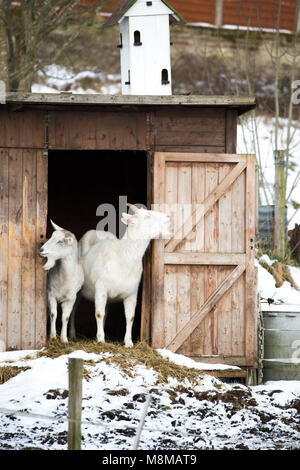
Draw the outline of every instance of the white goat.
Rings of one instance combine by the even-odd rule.
[[[110,232],[108,232],[97,230],[89,230],[89,231],[85,233],[83,237],[79,240],[79,252],[81,257],[85,255],[94,244],[101,240],[108,239],[113,239],[111,240],[117,239],[115,235]]]
[[[67,333],[67,325],[75,303],[77,295],[83,284],[84,280],[84,273],[79,253],[77,240],[74,234],[58,226],[51,221],[54,231],[51,237],[40,249],[40,256],[49,258],[43,268],[48,271],[47,280],[47,291],[48,305],[50,316],[50,339],[56,338],[57,303],[61,303],[62,307],[62,319],[61,340],[64,344],[68,342]],[[72,314],[73,319],[71,329],[72,333],[71,336],[75,336],[74,317]]]
[[[104,329],[105,313],[107,301],[123,300],[126,320],[125,347],[132,347],[132,327],[134,319],[138,290],[143,271],[142,258],[151,240],[160,236],[169,237],[169,215],[154,211],[150,211],[130,205],[135,213],[132,215],[123,212],[121,221],[127,225],[127,229],[122,239],[102,239],[91,245],[88,251],[82,251],[82,258],[85,280],[81,294],[86,298],[95,302],[95,313],[97,325],[97,341],[101,342],[105,341]],[[95,240],[95,235],[88,231],[79,242],[80,246],[88,246],[88,240]]]

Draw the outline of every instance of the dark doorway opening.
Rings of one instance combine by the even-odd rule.
[[[98,207],[102,204],[112,204],[116,211],[116,220],[117,236],[124,234],[125,226],[120,221],[121,213],[125,208],[119,209],[119,196],[127,196],[127,202],[134,204],[147,204],[147,153],[139,151],[72,151],[50,150],[49,154],[48,173],[48,213],[47,238],[51,236],[53,230],[50,223],[50,219],[60,226],[73,232],[78,241],[86,231],[96,228],[101,219],[96,213]],[[96,335],[96,325],[94,309],[94,303],[81,298],[77,311],[75,321],[77,337],[84,337],[94,339]],[[125,333],[125,320],[123,304],[119,302],[109,304],[105,328],[106,340],[123,342]],[[139,340],[140,336],[142,288],[141,281],[133,329],[133,341]],[[57,332],[60,333],[61,323],[61,313],[59,308],[57,324]]]

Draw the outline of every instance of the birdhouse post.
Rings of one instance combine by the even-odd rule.
[[[122,94],[127,95],[172,95],[171,72],[170,45],[170,22],[181,22],[183,21],[179,14],[169,5],[163,0],[154,0],[150,1],[142,0],[136,0],[134,1],[125,1],[116,13],[115,12],[106,24],[110,25],[118,22],[120,26],[120,44],[121,68]]]

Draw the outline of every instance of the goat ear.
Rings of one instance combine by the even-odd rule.
[[[55,231],[56,230],[64,230],[64,229],[55,224],[51,219],[50,221]]]

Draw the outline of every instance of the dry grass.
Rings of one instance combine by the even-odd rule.
[[[30,369],[30,367],[26,367],[8,366],[2,366],[4,367],[0,367],[0,384],[3,384],[20,373],[21,372]]]
[[[264,261],[260,261],[261,266],[265,268],[274,278],[275,280],[275,284],[276,288],[278,288],[282,286],[285,281],[288,281],[291,285],[291,286],[297,290],[299,290],[299,288],[296,284],[292,276],[288,267],[288,266],[283,263],[279,262],[276,262],[271,265]]]
[[[97,354],[104,353],[111,353],[111,356],[101,359],[109,364],[114,364],[118,366],[130,376],[134,377],[134,368],[137,363],[153,369],[158,375],[158,380],[161,384],[167,382],[169,377],[174,378],[181,382],[186,379],[195,384],[201,376],[199,370],[177,365],[165,359],[156,351],[144,342],[136,343],[133,348],[128,349],[118,343],[107,342],[102,344],[92,340],[84,340],[79,340],[71,341],[67,344],[63,344],[58,340],[49,341],[46,348],[37,355],[42,356],[46,356],[51,358],[55,358],[72,352],[78,350],[82,350],[88,353],[93,353]],[[85,364],[89,366],[96,364],[92,361],[85,361]],[[87,380],[89,376],[86,370],[85,377]]]

